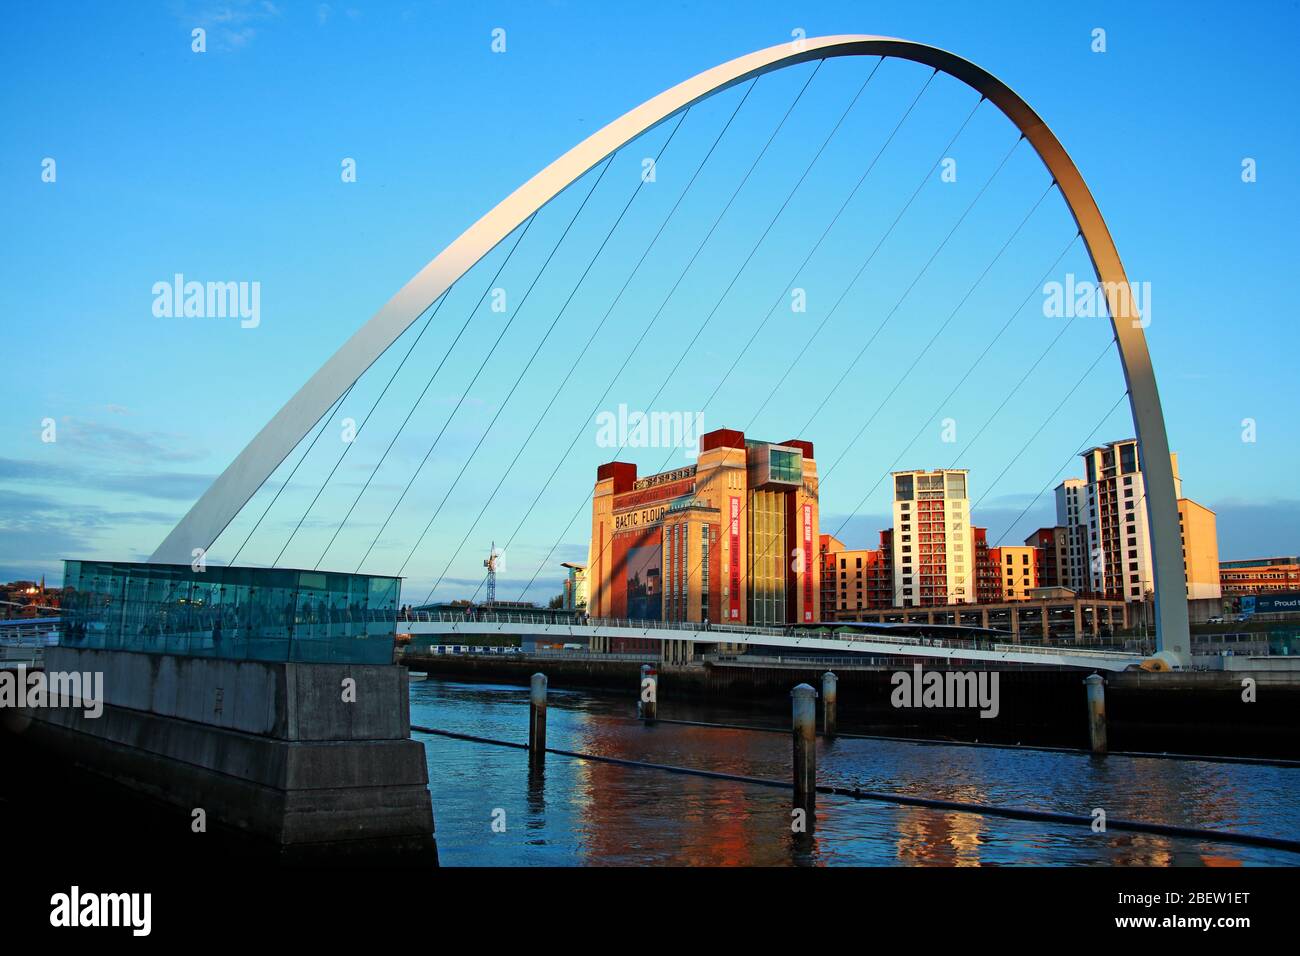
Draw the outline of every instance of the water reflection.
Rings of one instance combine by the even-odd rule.
[[[526,751],[417,734],[427,747],[440,857],[444,865],[667,865],[690,866],[875,865],[969,866],[988,865],[1296,865],[1300,857],[1286,852],[1140,834],[1109,832],[819,795],[816,834],[792,833],[790,791],[550,755],[543,777],[529,777]],[[1049,753],[1025,750],[936,746],[844,738],[818,744],[818,781],[841,786],[1088,815],[1099,806],[1111,818],[1129,818],[1300,837],[1300,828],[1288,812],[1295,800],[1300,771],[1282,768]],[[633,700],[552,689],[548,709],[548,743],[559,749],[785,780],[790,773],[790,743],[788,735],[636,721]],[[527,689],[429,680],[411,686],[412,722],[476,735],[521,742],[527,737]],[[660,702],[661,718],[757,723],[758,717],[724,706],[674,706]],[[505,830],[491,827],[497,809],[505,813]]]

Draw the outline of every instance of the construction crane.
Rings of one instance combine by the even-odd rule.
[[[490,606],[496,603],[496,577],[498,554],[493,540],[488,558],[483,561],[483,565],[487,570],[486,603]]]

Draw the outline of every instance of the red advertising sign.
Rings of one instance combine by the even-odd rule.
[[[806,503],[803,507],[803,553],[800,565],[804,576],[803,597],[803,621],[809,623],[813,621],[813,575],[812,571],[813,551],[813,543],[812,512],[811,505]]]
[[[739,524],[740,502],[739,497],[731,496],[730,501],[730,537],[729,560],[729,619],[738,621],[740,617],[740,565],[739,561],[740,539]]]

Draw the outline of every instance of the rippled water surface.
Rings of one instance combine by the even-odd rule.
[[[588,865],[1080,865],[1296,865],[1300,855],[1282,851],[1133,833],[1093,833],[1089,828],[1051,825],[818,795],[817,833],[810,839],[791,834],[790,791],[548,755],[544,781],[529,781],[525,751],[414,732],[427,751],[440,861],[449,866]],[[1300,793],[1300,769],[1087,755],[840,738],[818,744],[818,783],[1087,815],[1100,806],[1108,816],[1300,838],[1293,812]],[[785,780],[790,777],[790,735],[659,723],[648,727],[635,719],[632,698],[552,689],[549,696],[548,744],[551,748]],[[527,741],[527,688],[430,680],[411,684],[412,723],[439,729],[523,743]],[[660,703],[661,718],[753,724],[773,722],[733,708]]]

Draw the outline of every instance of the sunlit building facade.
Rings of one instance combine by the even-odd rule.
[[[998,572],[1001,588],[1001,601],[1025,601],[1029,599],[1031,591],[1039,586],[1038,577],[1038,566],[1039,556],[1038,549],[1032,546],[1004,546],[990,550],[990,557]]]
[[[1070,563],[1069,529],[1061,526],[1039,528],[1026,538],[1024,544],[1037,549],[1037,575],[1039,587],[1069,587]]]
[[[1219,562],[1222,595],[1249,595],[1265,593],[1300,591],[1300,556],[1287,556],[1237,560]]]
[[[591,541],[587,570],[589,593],[588,610],[591,616],[689,622],[762,624],[813,623],[820,619],[821,561],[816,467],[811,443],[797,439],[779,443],[751,440],[738,430],[722,429],[702,435],[696,464],[639,478],[635,463],[613,462],[599,466],[593,495]]]
[[[1177,503],[1179,516],[1181,538],[1189,600],[1218,599],[1222,597],[1217,540],[1217,518],[1214,511],[1187,498],[1179,498]]]
[[[1084,504],[1087,498],[1087,483],[1078,478],[1068,478],[1055,488],[1057,525],[1065,530],[1066,544],[1066,555],[1060,584],[1079,593],[1090,593],[1091,585],[1089,573],[1089,548],[1086,522],[1082,518]]]
[[[1107,598],[1136,602],[1147,601],[1154,591],[1154,574],[1144,480],[1136,439],[1126,439],[1083,451],[1084,479],[1069,479],[1057,488],[1058,523],[1066,527],[1070,561],[1074,560],[1075,541],[1082,541],[1084,550],[1081,587],[1074,589]],[[1177,454],[1171,455],[1189,600],[1221,597],[1215,512],[1183,496]]]
[[[822,586],[821,591],[821,610],[828,620],[831,612],[889,608],[893,605],[892,544],[892,528],[880,533],[881,547],[874,549],[848,549],[837,539],[830,535],[821,535]]]
[[[976,592],[976,603],[994,603],[1002,600],[1002,591],[1001,570],[997,563],[998,554],[997,550],[989,547],[987,541],[987,529],[975,526],[972,530],[974,549]]]
[[[961,603],[973,603],[976,599],[975,555],[967,484],[968,472],[964,469],[942,469],[934,471],[906,471],[893,473],[894,487],[893,518],[894,543],[893,588],[895,607],[936,606]]]

